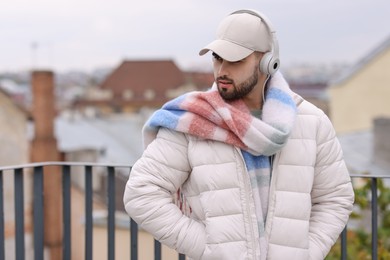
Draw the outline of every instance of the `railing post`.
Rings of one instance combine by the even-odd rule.
[[[70,260],[71,258],[71,185],[70,170],[70,166],[65,164],[62,168],[62,181],[63,203],[63,230],[64,228],[63,235],[63,260]]]
[[[138,242],[138,227],[136,222],[132,219],[130,219],[130,237],[131,235],[130,244],[131,256],[131,260],[138,260],[138,246],[137,248]]]
[[[378,178],[374,177],[370,179],[372,180],[371,184],[372,200],[371,204],[372,208],[371,207],[372,215],[372,239],[371,243],[372,249],[372,260],[376,260],[378,256],[377,253],[377,237],[378,235],[377,230],[378,226],[377,219],[378,221],[377,212],[377,179]]]
[[[161,260],[161,243],[159,241],[155,240],[154,241],[154,260]]]
[[[25,253],[24,230],[24,188],[23,173],[23,169],[19,168],[14,170],[14,187],[15,209],[15,223],[16,221],[15,230],[15,260],[25,260]]]
[[[346,225],[342,232],[341,237],[341,260],[347,260],[347,225]]]
[[[108,210],[107,224],[108,238],[108,259],[111,260],[115,260],[115,200],[116,196],[115,189],[115,168],[113,167],[109,167],[107,168],[108,174],[107,178],[108,180],[107,190]]]
[[[4,198],[3,193],[3,171],[0,170],[0,259],[5,259],[5,249],[4,224]]]
[[[34,259],[43,259],[44,241],[44,200],[43,195],[44,197],[44,192],[43,181],[44,183],[43,174],[43,166],[34,167],[34,171],[33,176],[34,184],[33,186],[34,194],[33,198],[34,204],[33,203],[34,209],[33,213],[34,217]]]
[[[92,202],[92,167],[90,166],[85,166],[85,260],[91,260],[93,259],[92,254],[93,239],[92,235],[93,231],[92,214],[93,209]]]

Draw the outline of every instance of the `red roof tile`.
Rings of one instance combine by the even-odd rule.
[[[141,100],[145,99],[145,91],[149,90],[153,90],[155,94],[155,99],[165,99],[166,91],[170,89],[174,89],[186,83],[182,72],[172,60],[140,60],[136,61],[125,61],[107,77],[105,81],[102,83],[101,88],[106,89],[110,89],[115,97],[122,97],[124,90],[132,90],[132,100]]]

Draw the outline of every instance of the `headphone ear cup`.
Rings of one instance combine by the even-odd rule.
[[[259,65],[260,69],[261,72],[265,74],[270,74],[269,71],[269,63],[271,62],[272,58],[272,53],[270,52],[265,52],[261,60]]]
[[[279,69],[280,65],[280,60],[277,58],[275,58],[273,57],[270,62],[268,68],[269,73],[271,76]]]
[[[261,60],[259,65],[260,69],[260,71],[264,73],[272,76],[278,69],[280,64],[280,62],[278,58],[274,58],[272,52],[266,52],[263,56]]]

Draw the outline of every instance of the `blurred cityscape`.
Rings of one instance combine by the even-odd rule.
[[[115,69],[115,67],[97,68],[91,72],[73,70],[65,72],[55,72],[55,95],[60,109],[70,108],[73,102],[79,99],[88,99],[88,93],[94,90],[98,91],[101,85],[104,81]],[[306,85],[313,85],[317,84],[325,88],[331,80],[335,79],[341,75],[351,64],[297,64],[286,66],[282,68],[283,73],[287,80],[299,91],[304,88],[311,89]],[[31,70],[27,71],[0,71],[0,88],[13,98],[15,103],[27,109],[30,109],[32,100],[31,85]],[[201,88],[208,88],[212,83],[212,71],[204,72],[204,70],[195,71],[187,71],[178,68],[184,74],[196,73],[203,74],[209,78]],[[151,64],[160,60],[146,60]]]
[[[108,162],[132,164],[140,155],[142,151],[142,146],[140,141],[142,125],[150,113],[169,99],[187,91],[196,90],[205,90],[213,84],[213,76],[211,71],[199,70],[190,71],[181,69],[173,60],[156,60],[125,60],[116,67],[99,68],[91,72],[73,71],[58,73],[54,72],[54,90],[56,121],[55,129],[60,151],[67,151],[84,148],[95,149],[101,154],[96,160],[100,162]],[[283,68],[283,73],[291,85],[292,89],[313,102],[327,113],[328,109],[325,90],[331,80],[337,78],[348,65],[344,64],[321,65],[315,64],[299,64]],[[28,114],[29,119],[33,119],[31,114],[33,103],[31,71],[15,71],[13,72],[0,72],[0,90],[10,98],[12,102]],[[32,128],[34,120],[30,120],[27,136],[31,142],[33,135]],[[91,134],[93,129],[105,133],[104,138],[99,138]],[[76,135],[71,133],[78,127]],[[3,161],[4,165],[11,162]],[[72,157],[76,160],[82,159]],[[106,139],[106,143],[101,142]]]
[[[0,162],[0,166],[21,165],[32,162],[44,162],[51,161],[132,165],[142,154],[142,126],[151,114],[169,100],[185,92],[197,90],[207,90],[212,84],[214,79],[211,70],[183,70],[171,59],[128,60],[124,59],[117,66],[97,69],[91,72],[77,71],[61,72],[42,70],[0,72]],[[362,53],[362,58],[355,64],[295,64],[283,67],[282,72],[290,85],[291,89],[323,110],[330,118],[334,126],[344,152],[345,161],[351,173],[362,174],[390,175],[390,37],[368,53]],[[50,186],[45,188],[45,196],[53,196],[50,204],[44,206],[52,209],[45,213],[45,221],[52,226],[61,226],[60,217],[55,213],[58,207],[57,197],[61,188],[61,181],[54,174],[45,176],[45,181],[52,178]],[[4,180],[6,206],[4,219],[7,232],[5,239],[15,247],[13,240],[14,215],[8,201],[12,201],[13,180],[8,174]],[[125,182],[129,172],[121,172],[117,175],[116,208],[119,215],[125,216],[121,199]],[[45,238],[47,247],[54,252],[58,251],[62,241],[61,230],[55,230],[53,237]],[[71,176],[75,188],[72,192],[82,198],[84,179],[79,173]],[[103,177],[98,175],[94,185],[94,193],[97,197],[105,187]],[[27,221],[32,219],[32,196],[29,192],[26,200],[27,208],[25,213]],[[80,245],[75,241],[74,255],[73,259],[82,259],[83,254],[75,248]],[[97,208],[104,208],[105,201],[96,199]],[[75,231],[84,226],[82,221],[76,221]],[[28,176],[26,180],[31,190],[32,176]],[[75,214],[82,217],[82,209],[76,209]],[[7,255],[12,258],[14,253],[7,251]],[[354,224],[362,226],[366,223]]]
[[[91,72],[79,71],[53,72],[55,115],[55,133],[59,146],[59,150],[63,152],[85,148],[98,150],[100,155],[95,159],[100,162],[108,162],[132,164],[140,155],[142,148],[140,139],[142,125],[150,114],[168,100],[185,92],[193,90],[204,90],[210,87],[213,82],[212,71],[206,68],[189,70],[180,68],[172,59],[143,59],[139,60],[123,60],[117,66],[101,68],[97,68]],[[376,108],[381,102],[372,101],[376,106],[366,108],[374,111],[364,118],[365,123],[348,124],[354,117],[355,113],[349,114],[343,112],[335,105],[331,108],[332,104],[342,103],[347,104],[345,100],[337,101],[339,97],[332,98],[333,85],[350,74],[364,70],[371,63],[386,54],[388,50],[389,38],[369,53],[362,53],[362,59],[356,64],[288,64],[281,68],[282,72],[293,90],[322,109],[331,119],[335,125],[336,130],[339,134],[350,133],[372,130],[375,117],[386,115],[390,109]],[[32,141],[34,120],[32,115],[34,95],[32,91],[32,70],[25,71],[0,72],[0,90],[18,107],[27,113],[29,127],[27,132],[28,140]],[[388,86],[380,74],[386,66],[378,67],[371,77],[380,77],[380,85]],[[104,138],[98,138],[90,134],[93,128],[103,134]],[[383,98],[379,93],[388,93],[388,88],[378,90],[378,94]],[[346,150],[352,150],[344,142],[341,138]],[[1,159],[2,165],[11,163]],[[77,134],[69,134],[77,128]],[[344,97],[350,100],[352,96]],[[360,96],[356,91],[355,96]],[[120,153],[114,151],[126,151]],[[370,82],[375,82],[374,78]]]

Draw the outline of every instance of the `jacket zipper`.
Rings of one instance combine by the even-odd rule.
[[[280,153],[280,152],[277,153],[271,156],[270,164],[271,163],[270,167],[271,175],[271,180],[269,194],[268,210],[266,220],[265,233],[267,236],[267,242],[269,238],[269,233],[271,225],[270,221],[273,215],[273,212],[270,213],[269,209],[271,209],[274,203],[271,205],[273,194],[274,194],[276,179],[277,176],[274,173],[274,164],[278,159],[279,161]]]
[[[249,223],[251,228],[250,229],[252,240],[253,255],[253,259],[256,259],[256,245],[255,238],[252,221],[250,206],[249,204],[250,200],[249,192],[245,192],[245,194],[247,201],[247,207],[248,217]],[[244,166],[243,176],[244,180],[244,184],[246,188],[246,189],[251,190],[251,186],[249,180],[248,182],[249,177],[249,173],[248,173],[246,168],[245,161],[240,150],[237,147],[237,151],[238,150]]]
[[[270,177],[272,178],[273,164],[274,159],[275,155],[276,154],[270,156],[270,174],[271,176]]]

